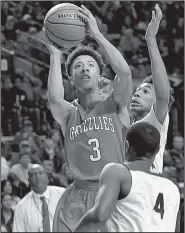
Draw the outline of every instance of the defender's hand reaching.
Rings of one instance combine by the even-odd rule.
[[[149,24],[146,32],[145,37],[146,41],[148,39],[155,38],[156,35],[158,31],[160,22],[162,18],[162,12],[158,4],[156,4],[155,7],[155,11],[152,11],[152,18]]]

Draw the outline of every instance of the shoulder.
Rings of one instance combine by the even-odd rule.
[[[129,169],[124,164],[114,163],[110,163],[106,165],[103,169],[101,175],[103,177],[108,177],[106,178],[113,180],[111,179],[115,180],[115,178],[117,179],[121,179],[122,181],[128,177],[130,173]]]
[[[54,194],[58,195],[62,195],[64,193],[65,189],[66,188],[55,186],[48,186],[48,187],[52,194],[56,193]]]
[[[20,200],[16,206],[15,211],[15,212],[19,211],[19,213],[22,212],[26,211],[29,203],[31,201],[32,195],[32,191],[30,192]]]
[[[165,186],[167,193],[169,196],[171,200],[171,203],[178,205],[180,204],[180,193],[179,189],[176,184],[169,179],[168,179],[164,177]],[[170,194],[174,193],[173,194],[173,195]],[[170,202],[169,203],[170,205]]]
[[[12,166],[11,170],[19,170],[20,169],[20,165],[21,164],[17,163]]]
[[[161,132],[166,131],[166,128],[168,128],[169,120],[169,115],[167,111],[163,124],[160,123],[156,116],[154,109],[154,105],[153,105],[150,111],[141,121],[145,121],[153,125]]]

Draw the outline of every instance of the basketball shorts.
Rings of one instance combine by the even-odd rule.
[[[63,194],[59,200],[58,204],[57,205],[54,217],[53,226],[53,232],[69,232],[73,231],[76,227],[80,219],[84,216],[86,212],[94,206],[97,193],[98,192],[99,184],[98,182],[80,181],[75,180],[72,184],[68,186]],[[107,225],[102,223],[101,227],[97,230],[100,232],[107,232]]]

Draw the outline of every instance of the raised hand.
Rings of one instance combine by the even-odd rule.
[[[162,18],[162,12],[158,4],[156,4],[155,7],[155,11],[152,11],[152,18],[149,24],[145,35],[145,39],[155,38],[156,35],[158,31],[160,22]]]
[[[88,31],[89,35],[93,37],[98,33],[100,32],[98,27],[97,22],[95,18],[89,10],[83,5],[81,5],[81,8],[79,10],[82,15],[82,16],[85,20],[88,26]]]
[[[51,42],[46,34],[44,27],[42,30],[43,30],[43,39],[45,43],[45,44],[48,49],[50,53],[50,55],[53,55],[60,54],[61,56],[62,52],[64,52],[70,49],[70,47],[68,48],[58,48]]]

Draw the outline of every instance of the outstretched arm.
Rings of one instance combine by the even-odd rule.
[[[53,45],[51,43],[47,37],[47,36],[44,30],[44,40],[47,47],[50,53],[50,67],[48,81],[48,98],[52,114],[54,118],[61,126],[64,135],[65,133],[65,129],[66,123],[69,113],[70,107],[70,103],[64,100],[64,88],[62,79],[61,64],[61,57],[62,51],[58,49]]]
[[[156,11],[152,11],[152,19],[148,26],[145,37],[147,44],[151,62],[151,66],[153,81],[155,91],[156,95],[156,102],[154,108],[155,114],[158,120],[162,125],[168,111],[168,107],[170,95],[170,88],[169,81],[164,63],[161,57],[156,40],[156,35],[158,31],[159,25],[162,18],[162,12],[157,3],[154,10]]]
[[[83,15],[87,22],[90,35],[95,39],[102,49],[106,57],[109,61],[113,69],[117,75],[116,76],[114,81],[113,92],[113,97],[115,102],[120,108],[124,106],[127,106],[131,98],[132,92],[132,82],[131,71],[126,61],[120,52],[105,38],[99,30],[96,20],[92,14],[87,8],[82,5],[80,11]]]
[[[120,193],[121,187],[124,182],[123,177],[125,178],[128,174],[125,172],[126,170],[124,166],[120,164],[114,164],[110,163],[104,167],[100,176],[100,186],[98,194],[97,194],[95,206],[87,212],[84,216],[79,222],[75,230],[73,231],[78,232],[94,232],[98,230],[102,223],[105,223],[110,217],[116,206],[117,201]]]

